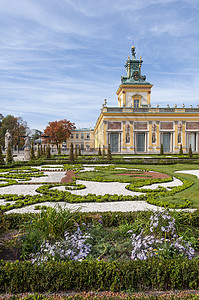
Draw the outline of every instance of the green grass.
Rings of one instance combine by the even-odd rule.
[[[199,165],[188,164],[162,165],[127,165],[119,165],[119,167],[124,168],[130,169],[149,170],[165,173],[171,176],[177,176],[188,180],[195,183],[194,185],[187,189],[181,192],[177,193],[173,196],[161,198],[162,201],[166,201],[178,203],[178,204],[183,203],[184,199],[190,200],[192,203],[191,207],[199,209],[199,180],[196,176],[188,174],[182,173],[175,173],[176,171],[191,170],[199,170]],[[97,172],[90,171],[81,173],[78,174],[78,178],[93,179],[97,176],[103,177],[106,180],[123,180],[127,181],[132,182],[136,180],[142,180],[142,179],[131,177],[133,176],[120,176],[115,174],[128,172],[128,170],[106,170],[105,168]],[[137,174],[140,175],[140,172]]]

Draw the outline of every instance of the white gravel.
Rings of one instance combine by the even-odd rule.
[[[84,196],[85,195],[91,194],[102,195],[109,194],[114,195],[114,194],[118,195],[122,195],[126,196],[131,195],[131,196],[144,194],[143,193],[135,192],[130,191],[124,188],[130,183],[109,182],[101,182],[85,181],[77,180],[77,184],[82,184],[86,186],[86,188],[81,190],[71,190],[69,191],[73,194]],[[59,186],[52,189],[57,189],[62,191],[66,190],[64,186]]]
[[[10,194],[27,195],[38,195],[38,193],[36,191],[37,188],[41,186],[42,185],[36,184],[32,185],[12,185],[4,187],[0,187],[0,194]]]
[[[48,171],[44,172],[45,173],[43,174],[48,176],[38,177],[34,177],[30,180],[25,182],[38,182],[36,183],[49,182],[51,183],[56,182],[60,182],[63,177],[65,176],[66,172],[67,171],[53,172],[46,172]]]
[[[174,177],[173,180],[173,181],[161,183],[154,184],[146,186],[141,187],[141,188],[150,189],[157,189],[159,186],[167,188],[176,186],[180,186],[183,185],[183,182],[180,180]]]
[[[177,171],[174,173],[184,173],[197,176],[198,179],[199,177],[199,170],[186,170],[182,171]]]

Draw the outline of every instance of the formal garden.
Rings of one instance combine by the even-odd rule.
[[[109,159],[97,156],[80,156],[71,161],[69,156],[55,155],[47,159],[40,158],[25,162],[12,162],[1,166],[0,175],[0,281],[0,292],[3,298],[18,299],[23,298],[30,299],[116,299],[198,299],[199,273],[199,175],[198,158],[153,157],[145,158],[114,156]]]

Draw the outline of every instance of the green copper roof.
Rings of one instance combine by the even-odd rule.
[[[147,85],[151,83],[147,82],[146,81],[146,77],[145,75],[141,75],[141,70],[142,62],[143,62],[140,56],[140,60],[136,59],[136,55],[135,48],[136,47],[132,46],[132,58],[128,57],[128,59],[124,67],[126,68],[127,76],[122,76],[121,79],[122,84],[139,84]]]

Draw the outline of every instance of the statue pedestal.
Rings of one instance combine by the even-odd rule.
[[[30,159],[30,149],[25,149],[24,152],[24,161],[29,161]]]

